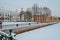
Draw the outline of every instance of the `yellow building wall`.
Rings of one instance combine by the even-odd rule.
[[[57,20],[58,19],[54,17],[50,17],[47,15],[34,15],[32,18],[34,19],[31,21],[36,22],[53,22]]]

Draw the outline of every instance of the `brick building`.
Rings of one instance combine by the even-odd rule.
[[[32,16],[33,20],[31,21],[36,22],[50,22],[57,21],[56,17],[51,16],[51,17],[46,14],[42,15],[34,15]]]

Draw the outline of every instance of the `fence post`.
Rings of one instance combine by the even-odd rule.
[[[13,40],[12,35],[11,37],[12,29],[9,30],[10,33],[8,37],[8,40]]]
[[[2,22],[0,20],[0,29],[2,29]]]
[[[18,24],[15,25],[18,27]]]
[[[4,39],[3,38],[2,34],[1,36],[0,34],[0,40]]]
[[[28,24],[31,25],[31,23]]]

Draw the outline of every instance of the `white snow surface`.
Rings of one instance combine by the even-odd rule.
[[[55,24],[50,26],[47,26],[43,28],[38,29],[31,31],[20,34],[19,34],[14,38],[17,40],[60,40],[60,23]]]

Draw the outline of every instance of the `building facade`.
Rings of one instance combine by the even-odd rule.
[[[32,15],[31,10],[30,12],[28,8],[27,11],[25,11],[22,9],[21,8],[20,17],[20,21],[25,22],[31,22],[32,20]]]
[[[0,21],[5,22],[13,22],[20,21],[19,13],[16,11],[5,10],[1,10],[3,11],[0,11]]]
[[[32,7],[32,14],[33,12],[32,21],[35,22],[52,22],[53,20],[51,19],[53,19],[51,14],[51,10],[47,7],[38,7],[37,4],[33,4],[35,5]]]
[[[46,13],[46,15],[35,15],[33,16],[33,20],[31,21],[36,22],[51,22],[55,21],[53,17],[49,17]]]

